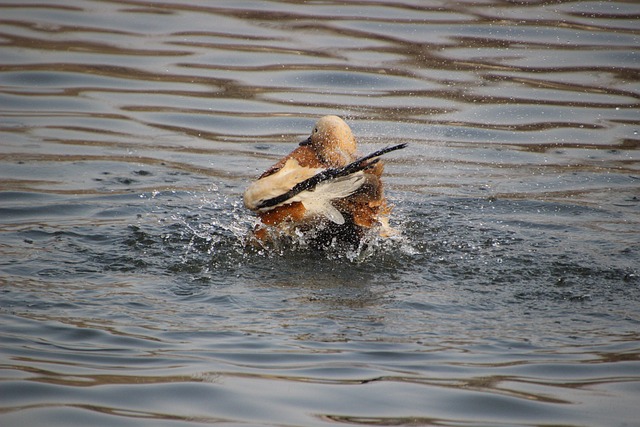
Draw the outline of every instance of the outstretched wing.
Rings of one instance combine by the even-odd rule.
[[[341,168],[332,168],[326,169],[296,184],[289,190],[283,193],[268,199],[263,199],[255,205],[255,210],[264,210],[281,204],[290,201],[297,201],[292,199],[301,193],[309,191],[314,191],[321,183],[332,184],[326,181],[335,180],[352,175],[369,168],[376,164],[380,160],[380,156],[393,151],[405,148],[408,143],[403,143],[397,145],[388,147],[378,150],[351,163]],[[343,198],[356,191],[363,182],[363,179],[357,187]],[[354,184],[358,181],[353,181]]]

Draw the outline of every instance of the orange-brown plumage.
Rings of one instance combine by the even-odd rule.
[[[356,142],[348,125],[337,116],[325,116],[317,122],[310,137],[298,147],[267,170],[245,192],[245,206],[256,212],[260,220],[253,234],[262,241],[270,239],[270,231],[289,233],[296,229],[303,232],[322,228],[326,237],[357,241],[363,236],[366,230],[375,227],[387,228],[387,217],[391,209],[386,203],[381,178],[384,165],[375,158],[355,171],[339,178],[324,181],[310,189],[302,191],[274,206],[265,206],[276,198],[321,172],[345,167],[356,160]],[[387,232],[381,229],[382,236]]]

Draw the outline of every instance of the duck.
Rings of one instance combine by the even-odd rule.
[[[362,157],[357,157],[357,143],[351,129],[343,119],[335,115],[326,115],[316,122],[309,137],[303,141],[290,153],[269,168],[248,186],[243,196],[244,206],[257,215],[258,219],[252,234],[261,244],[283,236],[304,235],[312,247],[323,248],[337,244],[357,245],[373,229],[382,237],[388,237],[395,232],[389,225],[389,215],[392,208],[385,199],[381,177],[385,166],[380,159],[383,154],[407,147],[405,143],[384,148]]]

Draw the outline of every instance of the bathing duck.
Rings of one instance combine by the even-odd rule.
[[[381,178],[384,166],[379,157],[388,152],[404,148],[406,143],[384,148],[361,158],[356,157],[356,141],[349,126],[339,117],[331,115],[320,118],[314,126],[309,138],[300,143],[298,147],[267,170],[247,188],[244,194],[244,206],[258,214],[259,221],[253,233],[259,241],[266,242],[277,236],[304,235],[312,246],[325,247],[336,242],[358,244],[368,230],[375,228],[381,236],[388,236],[391,230],[388,224],[389,207],[384,196]]]

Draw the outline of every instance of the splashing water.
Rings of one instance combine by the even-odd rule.
[[[194,269],[195,265],[200,265],[199,270],[206,271],[224,266],[232,266],[240,268],[257,260],[300,258],[321,259],[351,263],[376,263],[382,259],[399,255],[410,256],[418,253],[413,244],[397,225],[395,234],[389,237],[381,237],[378,229],[370,229],[356,245],[346,244],[334,236],[326,245],[318,247],[316,240],[325,230],[322,225],[315,229],[303,231],[299,228],[295,228],[293,233],[286,234],[274,232],[269,243],[258,242],[251,232],[259,220],[243,207],[241,199],[221,193],[215,185],[205,193],[190,192],[186,194],[185,206],[198,206],[187,210],[176,208],[166,216],[160,216],[155,220],[167,231],[162,234],[163,244],[170,253],[180,252],[180,259],[185,270]],[[154,205],[153,212],[166,212],[168,205]],[[182,269],[174,265],[173,270]],[[167,230],[167,222],[171,224]]]

